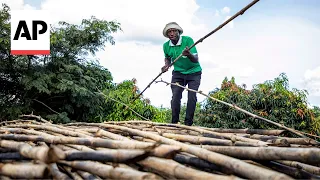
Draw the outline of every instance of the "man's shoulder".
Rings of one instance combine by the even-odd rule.
[[[194,40],[189,36],[184,36],[186,35],[180,37],[182,37],[182,40]]]

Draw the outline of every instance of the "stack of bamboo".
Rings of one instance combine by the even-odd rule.
[[[32,179],[38,178],[55,179],[245,179],[315,179],[320,178],[320,149],[317,141],[306,138],[291,138],[285,135],[284,130],[238,129],[220,129],[168,124],[145,121],[131,121],[96,123],[84,123],[54,124],[32,115],[33,119],[2,122],[0,128],[0,171],[1,179],[13,179],[17,178]]]

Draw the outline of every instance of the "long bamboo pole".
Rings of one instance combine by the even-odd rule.
[[[167,176],[172,177],[179,179],[190,179],[194,180],[203,179],[215,179],[228,180],[232,180],[241,179],[237,177],[232,175],[231,176],[223,175],[219,175],[202,171],[187,167],[170,159],[165,159],[154,157],[149,157],[145,159],[138,162],[137,163],[149,169],[156,170],[154,171],[163,174],[167,174]]]
[[[221,103],[228,106],[233,108],[246,114],[256,119],[259,119],[269,123],[277,126],[293,133],[299,136],[304,138],[308,138],[300,132],[294,129],[286,127],[286,126],[280,124],[267,119],[254,114],[243,109],[233,104],[233,105],[231,104],[220,100],[212,97],[206,94],[201,91],[194,90],[183,86],[177,83],[170,83],[162,80],[156,82],[162,82],[168,85],[175,85],[182,88],[188,90],[186,91],[190,91],[198,93],[207,97],[213,100]],[[320,144],[319,141],[318,143]]]
[[[319,163],[320,161],[320,149],[318,148],[296,148],[288,147],[290,148],[282,147],[247,147],[225,146],[217,146],[203,145],[202,148],[212,151],[230,156],[237,158],[243,159],[260,160],[286,160],[303,162],[308,163]]]
[[[255,0],[253,1],[238,12],[227,20],[212,31],[194,43],[192,46],[188,47],[188,51],[189,50],[199,43],[204,41],[205,39],[213,34],[222,28],[227,24],[240,15],[243,15],[245,12],[247,10],[259,1],[260,0]],[[137,99],[144,93],[146,89],[150,87],[152,83],[156,81],[156,79],[160,77],[164,72],[162,70],[147,86],[144,90],[143,90],[134,98],[132,102],[133,102]],[[170,63],[169,67],[170,67],[178,60],[182,57],[182,52],[177,58]]]
[[[142,172],[137,170],[119,167],[115,168],[112,166],[104,164],[98,162],[88,161],[62,161],[59,163],[66,165],[67,165],[73,168],[91,173],[100,176],[101,178],[122,179],[142,180],[145,179],[159,179],[159,177],[154,174],[146,172]]]
[[[128,149],[145,149],[152,148],[156,145],[153,143],[147,142],[129,141],[125,141],[111,140],[96,138],[88,138],[66,137],[55,137],[57,136],[51,137],[35,136],[31,135],[27,135],[7,134],[0,134],[0,139],[12,140],[19,141],[25,141],[44,142],[54,144],[70,144],[83,145],[97,147],[103,147],[115,149],[119,148]]]

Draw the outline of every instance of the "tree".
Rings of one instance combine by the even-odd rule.
[[[51,54],[48,56],[16,56],[10,55],[10,10],[8,6],[4,5],[0,12],[1,23],[0,24],[1,29],[0,46],[0,88],[0,119],[11,119],[16,118],[20,114],[33,112],[35,114],[55,120],[55,122],[67,122],[71,119],[78,121],[86,121],[99,115],[103,115],[103,111],[100,107],[105,103],[104,99],[97,91],[97,89],[107,89],[112,88],[112,75],[107,69],[100,66],[97,60],[88,58],[90,55],[94,55],[96,51],[102,50],[106,43],[116,44],[111,34],[121,30],[120,24],[114,21],[99,20],[94,17],[89,19],[85,19],[78,25],[70,24],[66,22],[60,22],[58,26],[51,29]]]
[[[236,85],[234,77],[229,81],[226,77],[223,82],[220,89],[218,88],[213,91],[211,91],[209,95],[220,100],[236,105],[250,112],[295,129],[310,132],[314,134],[319,133],[319,126],[314,126],[320,122],[315,117],[314,111],[308,107],[307,96],[307,91],[295,89],[289,90],[289,81],[286,75],[283,73],[273,80],[266,81],[263,83],[257,84],[253,86],[252,90],[246,90],[246,85]],[[202,115],[198,123],[205,126],[224,128],[261,128],[265,129],[272,128],[276,128],[271,125],[248,116],[232,108],[216,102],[210,99],[206,99],[204,106],[201,112]]]

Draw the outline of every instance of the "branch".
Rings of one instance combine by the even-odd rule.
[[[212,97],[206,94],[205,94],[201,91],[197,91],[183,86],[177,83],[171,83],[164,81],[161,78],[161,81],[156,81],[156,83],[160,82],[164,83],[168,85],[175,85],[185,89],[188,91],[190,91],[198,93],[207,97],[213,100],[221,103],[228,106],[240,111],[254,118],[262,120],[277,126],[281,128],[285,129],[301,137],[307,138],[309,138],[305,136],[300,132],[296,130],[292,129],[280,124],[267,119],[254,114],[247,111],[243,109],[242,109],[234,104],[230,104],[226,102],[220,100]]]
[[[60,115],[60,113],[54,110],[44,103],[36,99],[31,99],[43,105],[53,112]]]
[[[98,89],[99,93],[105,97],[110,99],[125,106],[127,106],[125,107],[131,110],[131,111],[137,115],[145,120],[151,121],[149,119],[144,117],[135,111],[126,104],[117,100],[113,99],[114,98],[109,97],[102,92]]]

